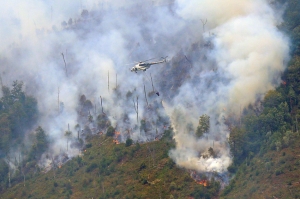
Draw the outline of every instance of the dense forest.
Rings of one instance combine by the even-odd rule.
[[[300,111],[299,109],[300,95],[300,15],[299,11],[300,7],[300,1],[289,0],[287,1],[278,1],[286,6],[285,12],[283,16],[284,22],[280,27],[282,31],[289,35],[291,42],[291,58],[286,71],[282,76],[282,82],[279,87],[266,93],[263,101],[251,106],[243,111],[242,121],[240,125],[234,125],[230,126],[231,132],[229,140],[233,157],[233,163],[227,170],[236,175],[228,187],[224,190],[223,195],[229,198],[234,198],[230,193],[242,188],[238,185],[247,174],[247,167],[251,168],[250,170],[258,176],[265,171],[259,171],[259,162],[263,162],[266,172],[273,172],[269,175],[277,176],[284,173],[287,168],[296,163],[295,152],[290,154],[291,164],[283,164],[286,160],[277,160],[282,163],[276,164],[276,158],[272,159],[272,155],[279,154],[285,156],[285,150],[294,149],[299,141],[299,121]],[[252,193],[255,193],[258,189],[249,189],[248,194],[238,197],[250,198]],[[296,194],[288,197],[295,198],[300,198],[299,191]],[[291,185],[292,177],[287,184]],[[286,194],[279,197],[286,197]]]

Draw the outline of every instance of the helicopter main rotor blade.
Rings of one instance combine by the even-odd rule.
[[[140,62],[144,62],[149,61],[155,59],[156,59],[158,58],[153,58],[146,60]]]
[[[129,65],[138,64],[140,62],[134,62],[132,63],[126,64],[124,65]]]

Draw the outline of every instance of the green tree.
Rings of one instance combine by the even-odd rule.
[[[35,130],[34,143],[31,148],[29,155],[29,160],[39,159],[42,154],[48,149],[49,144],[48,137],[43,129],[40,126]]]
[[[237,162],[241,162],[244,154],[244,148],[245,140],[244,142],[245,136],[245,130],[241,128],[235,127],[233,127],[230,133],[229,142],[231,152],[234,157],[234,161]]]
[[[201,137],[204,133],[208,133],[210,126],[210,117],[208,115],[204,114],[205,115],[201,115],[199,119],[199,123],[196,131],[196,135],[197,137]]]
[[[132,145],[133,141],[132,139],[128,138],[126,140],[125,146],[127,147]]]

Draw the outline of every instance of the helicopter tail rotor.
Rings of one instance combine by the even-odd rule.
[[[162,58],[164,62],[167,62],[167,58],[168,56],[164,57],[160,57]]]

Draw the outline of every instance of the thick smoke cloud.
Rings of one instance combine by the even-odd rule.
[[[104,109],[112,124],[121,134],[122,142],[129,136],[136,141],[149,141],[161,136],[166,126],[171,125],[175,132],[176,148],[170,151],[170,155],[179,166],[203,172],[224,172],[231,163],[230,150],[227,141],[229,132],[223,120],[231,115],[238,115],[241,109],[258,100],[266,91],[280,84],[280,74],[285,68],[285,63],[288,58],[288,40],[276,27],[281,21],[269,1],[263,0],[209,0],[174,1],[164,0],[125,3],[121,1],[46,1],[38,2],[27,0],[21,3],[12,1],[4,3],[1,8],[1,17],[0,34],[4,42],[1,47],[1,75],[4,83],[9,84],[16,79],[24,81],[26,85],[26,91],[38,98],[40,115],[38,124],[42,126],[52,139],[50,152],[54,156],[65,152],[70,157],[77,155],[80,151],[75,147],[66,149],[67,138],[63,134],[68,128],[68,124],[75,135],[74,125],[89,126],[93,133],[98,133],[97,124],[83,120],[78,113],[79,97],[83,94],[97,107],[89,112],[95,119],[100,112],[100,95],[103,99]],[[160,65],[153,65],[148,71],[136,74],[130,72],[128,63],[167,56],[170,62]],[[195,136],[199,118],[203,113],[210,116],[210,131],[201,138]],[[139,121],[137,122],[134,102],[139,96]],[[152,90],[150,72],[154,81],[155,92],[159,91],[161,96],[151,95]],[[211,146],[217,156],[203,158]],[[44,156],[39,164],[46,165],[50,161]],[[140,121],[145,119],[145,128],[140,131]],[[144,95],[144,83],[148,97],[148,107]],[[83,8],[89,11],[87,16],[82,13]],[[67,64],[65,69],[62,52]],[[68,24],[70,17],[73,22]],[[108,72],[110,78],[108,87]]]

